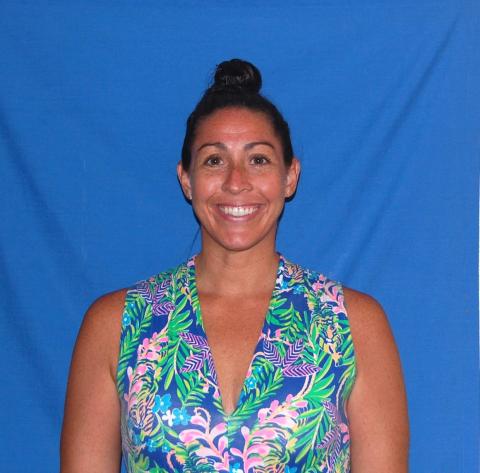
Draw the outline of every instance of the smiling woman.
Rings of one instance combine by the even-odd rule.
[[[184,262],[124,290],[103,296],[87,312],[76,344],[69,381],[62,439],[62,472],[118,472],[122,451],[128,472],[307,472],[404,473],[407,469],[408,427],[404,386],[396,347],[382,308],[372,297],[348,288],[318,272],[295,264],[274,248],[279,219],[287,199],[295,194],[301,167],[292,150],[288,125],[274,105],[260,94],[261,75],[253,64],[235,59],[218,65],[214,81],[190,116],[177,173],[182,188],[200,223],[202,239],[201,251]]]
[[[184,170],[182,163],[178,164],[178,175],[185,193],[193,198],[192,202],[195,213],[202,224],[202,245],[217,253],[216,246],[220,245],[219,250],[250,250],[255,247],[262,253],[266,247],[273,249],[277,222],[284,206],[285,198],[291,196],[295,190],[300,170],[299,160],[294,157],[288,168],[284,161],[282,145],[270,122],[263,113],[243,108],[228,107],[216,111],[202,120],[196,131],[192,146],[192,163],[188,172]]]

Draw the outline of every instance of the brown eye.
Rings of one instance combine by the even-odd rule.
[[[212,155],[214,156],[210,156],[205,160],[205,164],[208,166],[217,166],[219,163],[220,165],[221,160],[220,156],[216,155]]]
[[[266,156],[262,155],[256,155],[252,157],[252,160],[253,164],[257,165],[261,165],[268,164],[270,161]]]

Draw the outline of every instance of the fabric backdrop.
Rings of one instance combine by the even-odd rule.
[[[4,1],[0,1],[0,159],[1,191],[0,278],[2,387],[0,471],[58,471],[58,444],[70,356],[83,313],[96,297],[176,265],[198,250],[197,225],[190,206],[184,201],[174,172],[184,134],[184,121],[208,83],[212,70],[221,60],[238,57],[253,61],[264,74],[264,93],[275,101],[291,124],[294,147],[304,167],[295,200],[287,204],[280,226],[277,247],[286,257],[376,297],[387,312],[400,350],[408,393],[411,428],[411,471],[415,473],[472,473],[478,466],[478,327],[477,214],[480,98],[479,33],[479,3],[475,1],[206,1]]]

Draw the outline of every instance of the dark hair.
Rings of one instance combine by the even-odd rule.
[[[187,120],[185,136],[182,149],[182,167],[188,172],[191,161],[191,146],[195,137],[195,133],[200,121],[217,110],[229,107],[240,107],[264,113],[271,123],[282,144],[284,161],[288,168],[292,164],[293,152],[288,124],[274,104],[260,93],[262,79],[259,70],[252,64],[246,61],[238,59],[231,59],[217,65],[213,83],[206,91]]]

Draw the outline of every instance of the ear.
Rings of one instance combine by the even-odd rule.
[[[299,160],[294,156],[291,164],[287,170],[286,184],[285,193],[286,198],[291,197],[295,192],[297,187],[301,169],[301,165]]]
[[[191,189],[190,178],[188,172],[184,170],[182,164],[181,159],[177,164],[177,175],[184,194],[187,198],[187,199],[191,200],[192,198],[192,193]]]

